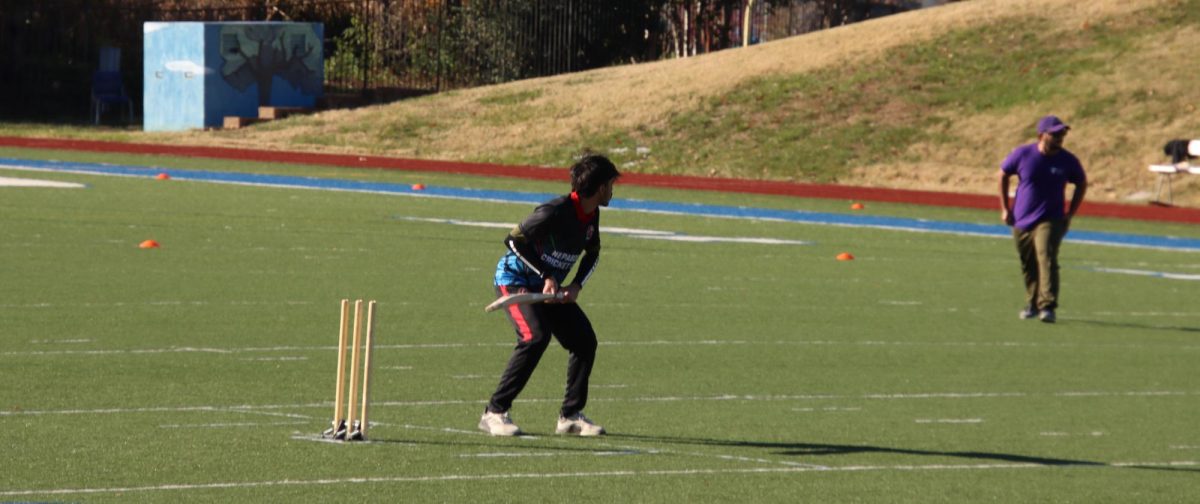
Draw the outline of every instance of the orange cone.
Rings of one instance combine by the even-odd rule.
[[[139,244],[139,248],[146,249],[159,248],[160,246],[158,242],[154,240],[145,240]]]
[[[421,184],[417,183],[419,184],[414,184],[412,185],[412,189],[416,191],[421,191],[425,189],[425,184]]]
[[[171,178],[167,173],[164,172],[157,174],[155,178],[158,180],[168,180]]]
[[[850,261],[856,259],[853,255],[847,252],[844,252],[837,255],[836,258],[839,261]]]
[[[861,203],[856,202],[852,204],[850,208],[853,210],[862,210],[866,207]]]

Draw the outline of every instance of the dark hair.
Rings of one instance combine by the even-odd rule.
[[[571,167],[571,188],[582,197],[589,197],[593,195],[604,185],[621,176],[612,162],[604,156],[599,154],[590,153],[585,155]]]

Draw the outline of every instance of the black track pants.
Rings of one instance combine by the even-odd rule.
[[[589,377],[593,367],[597,342],[595,334],[587,316],[576,303],[553,304],[549,303],[510,306],[505,311],[516,332],[518,340],[497,388],[490,399],[487,409],[492,412],[506,412],[526,385],[550,341],[551,335],[570,353],[568,364],[565,395],[560,412],[561,416],[570,416],[583,410],[587,402]],[[497,295],[516,293],[516,288],[509,286],[497,286]]]

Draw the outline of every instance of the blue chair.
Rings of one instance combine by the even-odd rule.
[[[101,114],[111,106],[126,106],[127,120],[132,121],[132,100],[126,92],[119,72],[105,71],[98,71],[93,74],[91,94],[91,106],[95,124],[100,124]]]

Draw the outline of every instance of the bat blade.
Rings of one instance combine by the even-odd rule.
[[[562,299],[562,294],[524,293],[511,294],[500,297],[486,307],[484,312],[490,312],[513,305],[538,303],[553,299]]]

